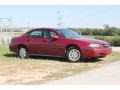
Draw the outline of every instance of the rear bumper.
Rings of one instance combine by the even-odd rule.
[[[93,48],[95,49],[91,48],[90,48],[82,50],[83,52],[82,51],[84,58],[92,58],[99,57],[103,57],[111,53],[112,49],[111,47],[107,48]]]
[[[9,44],[9,49],[11,52],[15,52],[16,54],[17,50],[17,47],[13,45]]]

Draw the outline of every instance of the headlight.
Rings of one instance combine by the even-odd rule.
[[[90,44],[89,47],[92,48],[99,48],[100,46],[100,44]]]

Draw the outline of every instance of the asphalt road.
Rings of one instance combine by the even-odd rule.
[[[87,71],[75,76],[72,76],[57,80],[51,81],[44,84],[47,85],[45,84],[49,85],[56,85],[54,84],[59,85],[83,85],[90,84],[88,85],[93,84],[98,84],[102,85],[111,84],[111,85],[116,84],[120,84],[120,61],[116,61],[118,62],[113,62],[109,64],[99,68],[93,69],[94,70]],[[112,50],[115,51],[116,51],[120,52],[120,47],[113,47]]]

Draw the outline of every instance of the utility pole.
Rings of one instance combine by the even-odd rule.
[[[62,17],[61,12],[59,7],[58,13],[57,11],[58,15],[58,18],[57,16],[58,21],[58,25],[57,23],[59,29],[61,27],[63,26],[62,19]]]
[[[8,38],[8,36],[11,35],[11,38],[13,34],[12,33],[12,22],[13,22],[12,18],[0,18],[0,34],[1,38],[5,41],[3,42],[6,42],[6,38]],[[8,32],[7,34],[8,28],[10,33],[9,35]]]
[[[0,18],[0,37],[2,33],[2,26],[1,28],[2,24],[2,18]]]
[[[10,28],[11,36],[13,36],[12,25],[13,20],[11,19],[8,20]]]
[[[27,24],[27,28],[28,30],[26,31],[29,31],[30,25],[29,21]]]
[[[0,18],[0,26],[1,28],[10,27],[8,26],[12,27],[12,22],[13,22],[12,18]],[[8,25],[7,26],[7,24],[8,24]]]

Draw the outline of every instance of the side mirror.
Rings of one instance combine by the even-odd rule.
[[[53,38],[53,39],[58,40],[61,38],[57,35],[56,34]]]

